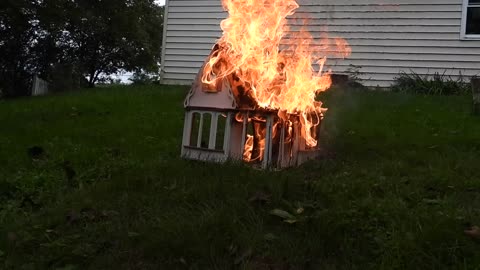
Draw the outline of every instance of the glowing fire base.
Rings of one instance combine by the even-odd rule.
[[[205,88],[198,77],[187,97],[184,104],[186,110],[181,154],[184,158],[204,161],[223,162],[230,160],[239,160],[260,168],[284,168],[299,165],[310,159],[316,158],[321,153],[318,146],[314,148],[308,147],[302,134],[303,130],[299,115],[295,114],[290,114],[280,118],[279,111],[260,108],[250,108],[243,105],[239,106],[239,98],[234,96],[229,83],[225,80],[217,86],[219,91],[213,92]],[[313,135],[319,135],[320,123],[314,129]]]

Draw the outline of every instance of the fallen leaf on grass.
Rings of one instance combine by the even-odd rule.
[[[258,191],[260,192],[256,192],[253,196],[249,198],[249,202],[254,203],[259,203],[264,204],[270,202],[270,199],[271,195],[264,192]]]
[[[295,219],[295,216],[294,216],[288,212],[280,209],[275,209],[269,212],[271,213],[269,214],[274,215],[280,217],[287,220],[288,219]]]
[[[291,266],[287,263],[281,260],[275,259],[269,257],[261,256],[256,256],[252,257],[249,264],[250,264],[251,268],[248,269],[269,270],[277,270],[296,269],[308,269],[306,268],[291,268]]]
[[[114,216],[118,216],[120,214],[116,211],[112,210],[108,211],[110,210],[102,210],[101,213],[101,217],[105,218],[109,218]]]
[[[81,220],[81,215],[77,212],[73,210],[69,212],[66,216],[66,220],[68,224],[72,224],[80,220]]]
[[[132,237],[136,237],[140,236],[140,234],[136,232],[128,232],[128,236],[134,238]]]
[[[186,261],[183,257],[179,259],[179,262],[184,265],[187,265],[187,262]]]
[[[170,191],[172,191],[176,189],[177,187],[177,183],[175,182],[169,185],[170,186],[165,186],[164,189]]]
[[[99,212],[95,209],[88,207],[86,207],[82,209],[81,208],[80,212],[82,216],[83,219],[89,221],[96,221],[100,217]]]
[[[238,250],[238,246],[234,245],[236,244],[231,244],[227,249],[230,255],[232,255],[232,256],[236,254]]]
[[[247,249],[247,250],[240,255],[240,256],[235,259],[234,263],[235,265],[239,265],[243,263],[249,259],[252,255],[253,254],[253,250],[251,249]]]
[[[423,202],[430,205],[436,205],[440,203],[440,200],[436,199],[423,199]]]
[[[72,270],[79,269],[74,265],[70,265],[71,264],[58,268],[54,268],[57,270]]]
[[[264,235],[264,239],[267,241],[273,241],[277,239],[277,238],[274,234],[270,233],[268,233]]]
[[[83,208],[79,211],[74,210],[70,210],[66,215],[66,220],[68,224],[73,224],[80,221],[87,222],[98,222],[107,220],[118,216],[120,214],[116,211],[110,210],[103,210],[101,211],[88,207],[84,208]]]
[[[80,186],[79,185],[79,183],[74,179],[76,175],[76,172],[73,167],[70,161],[66,160],[60,164],[61,169],[64,171],[68,186],[72,188]]]
[[[9,232],[7,235],[7,239],[11,242],[16,242],[17,238],[18,240],[17,234],[13,232]]]
[[[476,240],[480,240],[480,227],[476,226],[472,226],[464,230],[464,233],[468,236]]]
[[[35,146],[28,148],[27,152],[30,158],[37,160],[43,157],[45,153],[45,151],[42,147],[38,146]]]
[[[298,221],[296,217],[290,213],[286,211],[279,209],[275,209],[269,212],[271,213],[269,214],[274,215],[280,217],[284,220],[283,221],[289,224],[293,224],[297,222]]]

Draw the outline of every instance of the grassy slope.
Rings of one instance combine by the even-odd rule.
[[[187,161],[178,158],[183,124],[182,100],[185,94],[185,88],[150,88],[140,87],[102,90],[51,97],[0,102],[0,268],[17,269],[366,269],[474,269],[480,265],[480,245],[465,236],[463,230],[466,223],[480,224],[480,119],[470,116],[470,102],[466,97],[426,97],[387,93],[349,93],[339,90],[329,93],[326,104],[330,108],[325,125],[324,144],[329,147],[330,157],[300,167],[279,172],[263,172],[236,164],[221,165]],[[31,161],[26,150],[35,144],[46,149],[46,156],[41,161]],[[281,209],[294,214],[296,223],[291,225],[268,213],[273,209]],[[66,161],[77,174],[72,180],[68,180],[62,167]]]

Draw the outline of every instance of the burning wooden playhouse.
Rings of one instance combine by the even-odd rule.
[[[316,94],[329,88],[331,84],[330,72],[323,72],[327,51],[334,50],[344,56],[351,51],[343,39],[323,39],[316,43],[306,30],[288,31],[286,17],[293,14],[298,5],[295,0],[223,0],[224,7],[229,13],[229,17],[222,22],[223,36],[217,43],[201,69],[184,103],[186,111],[182,147],[182,157],[192,159],[221,162],[228,160],[240,160],[264,168],[274,167],[281,168],[298,165],[319,155],[320,151],[318,140],[320,126],[326,109],[322,108],[322,103],[316,100]],[[312,66],[316,62],[320,68],[315,72]]]
[[[242,160],[248,163],[255,164],[262,168],[281,168],[295,166],[317,156],[320,152],[319,146],[311,147],[307,146],[305,138],[302,134],[302,121],[299,114],[290,114],[284,111],[257,107],[251,100],[246,103],[247,97],[235,94],[227,80],[222,81],[217,92],[208,91],[198,78],[186,98],[184,105],[186,110],[183,135],[182,156],[189,159],[222,162],[229,160]],[[318,135],[322,118],[322,114],[311,114],[310,118],[316,118],[317,124],[311,127],[314,134]]]

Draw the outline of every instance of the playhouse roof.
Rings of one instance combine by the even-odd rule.
[[[184,103],[184,107],[188,108],[220,109],[227,110],[237,109],[237,103],[228,82],[222,81],[221,87],[220,91],[216,92],[208,91],[204,85],[201,80],[201,72],[204,68],[202,67],[193,84],[192,87],[187,96]]]

